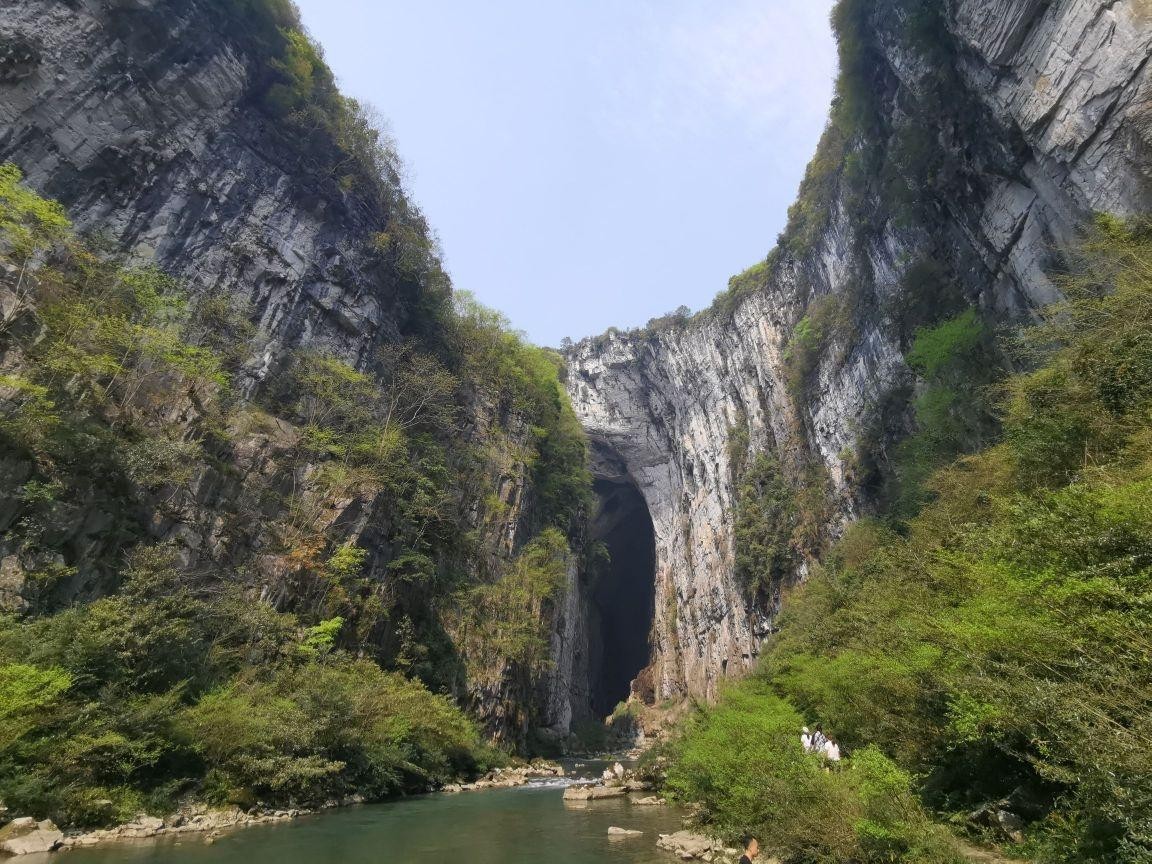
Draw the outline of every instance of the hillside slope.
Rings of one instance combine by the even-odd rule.
[[[0,255],[0,611],[14,712],[28,712],[4,747],[1,798],[73,821],[106,821],[140,801],[218,777],[217,795],[252,795],[253,775],[235,767],[256,752],[208,756],[203,736],[248,740],[236,728],[246,711],[224,698],[308,700],[297,666],[328,663],[333,699],[360,700],[374,687],[403,703],[405,677],[465,708],[488,736],[517,749],[539,730],[561,740],[591,709],[578,590],[589,496],[584,439],[559,384],[557,357],[520,341],[501,316],[452,291],[428,225],[401,185],[399,158],[368,110],[341,95],[317,47],[302,31],[292,4],[268,0],[116,3],[21,0],[6,5],[0,28]],[[297,749],[282,786],[258,794],[303,800],[361,787],[370,794],[437,783],[479,739],[440,698],[420,704],[417,685],[409,707],[444,725],[441,743],[392,740],[386,768],[361,752],[381,730],[341,743],[321,734],[288,744],[276,724],[252,732],[251,748]],[[84,704],[129,753],[103,767],[70,748],[113,746],[71,728]],[[82,651],[53,640],[71,626],[91,633]],[[176,640],[184,653],[147,660],[152,641]],[[162,730],[138,712],[168,699]],[[247,635],[219,630],[233,616]],[[333,712],[369,710],[344,701]]]

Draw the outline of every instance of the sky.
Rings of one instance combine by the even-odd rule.
[[[831,0],[299,0],[305,25],[322,46],[344,92],[375,107],[385,117],[406,166],[407,187],[440,238],[453,284],[502,312],[536,344],[553,346],[614,327],[629,328],[682,306],[706,307],[732,276],[765,257],[775,240],[827,117],[836,61],[828,19]]]

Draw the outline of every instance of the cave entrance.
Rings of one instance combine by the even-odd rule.
[[[592,528],[592,539],[606,545],[611,560],[598,568],[590,598],[592,609],[590,691],[593,713],[599,717],[607,717],[618,703],[629,698],[632,681],[651,661],[651,635],[655,603],[655,541],[653,525],[645,499],[616,459],[602,450],[596,460],[594,488],[599,504]]]

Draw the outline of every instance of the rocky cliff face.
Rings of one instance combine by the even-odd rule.
[[[568,350],[568,390],[577,412],[593,440],[617,455],[652,512],[657,554],[652,670],[659,696],[712,696],[721,679],[748,670],[770,625],[775,603],[750,604],[733,577],[733,460],[751,451],[776,451],[794,484],[824,475],[830,508],[824,519],[826,535],[871,505],[854,477],[853,454],[890,394],[916,385],[903,356],[908,346],[892,311],[907,303],[909,270],[925,260],[995,323],[1010,322],[1058,296],[1047,270],[1094,210],[1126,216],[1147,209],[1150,197],[1152,5],[1145,0],[948,0],[934,32],[917,32],[917,4],[881,1],[842,5],[841,42],[868,54],[866,87],[876,98],[873,121],[853,134],[832,168],[812,166],[832,192],[814,204],[826,214],[816,234],[797,244],[791,227],[767,263],[709,312],[636,331],[586,339]],[[825,339],[805,387],[788,384],[796,324],[830,297],[850,322]],[[882,181],[852,182],[853,161],[878,151],[888,173],[906,177],[914,193],[931,186],[935,194],[910,215],[895,215]],[[926,126],[921,149],[935,152],[929,173],[895,157],[912,149],[906,142]],[[884,435],[897,436],[907,429],[906,416]]]
[[[431,630],[439,651],[461,664],[426,597],[395,575],[397,518],[395,495],[372,483],[333,488],[322,459],[300,459],[302,428],[251,404],[297,351],[338,358],[358,370],[376,374],[380,347],[407,340],[430,352],[443,334],[420,314],[448,290],[422,218],[405,196],[386,147],[361,128],[326,128],[290,104],[293,69],[267,45],[284,42],[281,17],[291,4],[217,0],[11,0],[0,16],[0,162],[14,162],[35,191],[62,203],[77,229],[175,277],[194,296],[221,297],[255,326],[231,385],[241,402],[222,435],[229,444],[193,467],[186,489],[134,490],[130,507],[88,489],[52,513],[50,550],[34,549],[20,538],[23,484],[36,477],[33,459],[0,453],[0,544],[0,610],[28,612],[99,595],[113,587],[124,547],[140,541],[174,544],[189,572],[214,574],[242,584],[252,597],[301,614],[318,610],[318,567],[300,565],[301,541],[322,556],[342,544],[365,549],[363,597],[387,613],[376,623],[360,619],[372,653],[391,664],[417,636],[412,628]],[[464,380],[458,393],[457,466],[465,484],[442,503],[439,516],[478,538],[461,568],[470,579],[493,579],[539,527],[529,459],[535,433],[528,419]],[[498,737],[522,741],[529,720],[566,735],[572,718],[587,712],[586,636],[576,561],[572,559],[567,606],[548,614],[557,661],[527,695],[504,664],[456,682],[457,694]],[[203,407],[190,397],[171,409],[187,441],[202,438]],[[71,573],[49,596],[33,586],[29,575],[49,563]],[[0,371],[21,374],[23,353],[0,333]],[[312,75],[299,90],[326,83],[327,69],[305,49],[297,65]],[[7,315],[19,301],[0,283],[0,306]],[[361,147],[380,149],[365,178]],[[481,467],[467,464],[473,446],[488,459]],[[355,127],[363,115],[345,112],[338,119]],[[328,97],[338,109],[348,104],[337,94]]]
[[[826,536],[873,505],[854,465],[861,439],[885,411],[882,440],[908,431],[907,394],[917,384],[904,358],[909,338],[896,310],[908,305],[909,273],[924,262],[993,321],[1011,321],[1057,296],[1046,270],[1092,211],[1133,214],[1149,204],[1151,5],[1145,0],[948,0],[941,5],[917,0],[843,0],[841,29],[852,78],[869,103],[848,131],[832,123],[778,252],[736,284],[715,308],[692,318],[582,341],[568,352],[567,392],[591,438],[606,511],[592,525],[593,536],[607,538],[644,500],[655,539],[652,663],[636,687],[647,697],[712,696],[720,679],[747,671],[771,628],[778,597],[751,603],[734,578],[734,481],[749,452],[774,452],[791,484],[825,487],[817,534]],[[306,348],[369,370],[378,347],[421,332],[420,310],[437,273],[414,272],[401,238],[414,221],[394,176],[366,190],[338,152],[270,106],[269,58],[235,13],[260,4],[209,0],[9,0],[0,23],[0,161],[15,161],[36,190],[63,203],[76,225],[179,277],[194,293],[226,296],[247,309],[257,333],[235,383],[242,396],[255,394],[291,351]],[[295,460],[300,429],[254,411],[228,433],[237,445],[222,462],[200,466],[187,491],[133,517],[150,539],[179,543],[188,565],[224,568],[262,598],[289,609],[309,596],[273,531],[289,496],[314,532],[368,549],[366,577],[390,593],[389,499],[380,489],[333,495],[314,487],[318,466]],[[467,682],[464,695],[495,732],[522,737],[528,716],[557,737],[609,696],[598,682],[616,651],[603,641],[613,597],[602,579],[571,561],[560,601],[548,613],[552,662],[529,695],[511,684],[512,670],[500,665]],[[499,437],[508,444],[472,497],[458,502],[462,523],[482,536],[477,567],[495,572],[529,539],[535,508],[530,469],[518,451],[532,436],[524,420],[471,393],[463,438],[474,443]],[[84,597],[102,590],[94,562],[113,547],[96,499],[71,501],[61,546],[78,569],[69,593]],[[795,369],[797,324],[833,303],[839,312],[798,387]],[[7,541],[0,551],[0,602],[10,609],[28,601],[23,551]],[[8,528],[19,516],[19,496],[0,495],[0,527]],[[14,487],[31,477],[31,463],[6,460],[3,474]],[[818,540],[797,545],[796,575],[818,548]],[[0,354],[3,371],[19,367],[18,355]],[[402,635],[394,629],[381,639],[393,652]],[[194,426],[198,409],[190,403],[179,409]]]
[[[286,125],[272,118],[260,103],[267,73],[263,59],[223,4],[211,0],[53,3],[18,0],[6,4],[0,27],[0,159],[16,163],[36,190],[63,203],[79,228],[96,230],[200,290],[213,290],[250,303],[268,349],[253,360],[251,375],[259,378],[282,346],[306,344],[363,364],[377,345],[397,338],[417,293],[374,257],[370,236],[387,228],[391,215],[364,195],[341,188],[340,176],[319,167],[320,161]]]

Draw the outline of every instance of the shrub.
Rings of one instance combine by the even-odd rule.
[[[464,683],[460,647],[446,635],[444,609],[453,595],[488,598],[501,615],[484,620],[491,643],[472,647],[498,664],[520,663],[529,688],[546,663],[549,601],[566,574],[568,544],[590,490],[583,434],[563,394],[554,355],[526,345],[496,316],[471,309],[445,323],[453,338],[387,346],[357,369],[335,357],[306,352],[290,353],[259,396],[269,411],[257,411],[230,392],[227,370],[239,369],[253,331],[244,310],[212,294],[189,301],[175,282],[155,269],[128,268],[70,235],[58,209],[24,189],[11,166],[0,169],[0,253],[21,281],[21,326],[1,335],[18,343],[21,364],[0,378],[0,441],[16,469],[0,480],[0,493],[13,506],[4,540],[24,566],[25,619],[0,619],[0,797],[19,812],[84,827],[169,810],[185,794],[239,802],[317,801],[354,792],[374,796],[416,791],[500,762],[504,756],[479,742],[472,724],[450,701],[383,665],[429,681],[445,692]],[[520,526],[532,540],[508,566],[472,533],[472,505],[481,501],[497,473],[479,448],[461,444],[460,406],[482,401],[494,397],[487,437],[529,470],[541,524]],[[192,569],[175,550],[149,546],[151,527],[185,522],[191,512],[223,526],[222,565],[203,555]],[[282,586],[296,614],[281,613],[241,591],[254,564],[249,548],[283,555]],[[434,246],[414,223],[387,227],[393,241],[380,254],[399,255],[408,270],[429,266]],[[349,524],[321,519],[331,500],[346,497],[371,510],[361,547],[348,542]],[[305,42],[297,40],[279,73],[324,86]],[[244,484],[235,512],[186,490],[202,477],[210,488]],[[250,521],[255,512],[267,523],[253,544],[231,542],[235,521]],[[257,438],[269,476],[237,460]],[[232,10],[258,17],[275,8],[253,0]],[[248,21],[273,42],[282,34]],[[508,577],[486,582],[490,566]]]
[[[850,318],[852,303],[851,296],[836,294],[817,297],[809,305],[804,316],[797,322],[785,352],[785,375],[788,388],[794,399],[802,399],[829,347],[838,342],[844,351],[852,335],[852,324]]]
[[[666,788],[677,797],[704,805],[703,818],[730,840],[748,832],[758,837],[764,847],[788,862],[942,862],[959,860],[941,833],[933,828],[911,792],[911,778],[878,751],[869,747],[852,758],[841,772],[824,771],[819,757],[803,752],[799,737],[804,718],[764,682],[755,678],[728,689],[716,705],[700,712],[673,746]]]
[[[250,796],[266,799],[313,802],[355,791],[374,798],[433,783],[442,783],[469,767],[470,753],[477,743],[476,731],[445,698],[432,695],[421,686],[370,663],[333,655],[326,660],[279,668],[265,679],[237,681],[205,695],[176,721],[181,733],[204,760],[216,793],[241,802]]]
[[[761,602],[773,598],[775,591],[790,573],[794,557],[792,543],[796,520],[796,507],[793,489],[784,478],[778,459],[764,454],[757,454],[741,474],[736,487],[736,510],[733,537],[736,552],[734,572],[748,596]]]
[[[455,626],[472,663],[488,668],[501,661],[509,661],[517,665],[521,674],[536,675],[550,663],[546,609],[564,586],[570,554],[566,538],[557,528],[548,528],[526,545],[496,581],[471,588],[459,598],[459,621]]]
[[[883,818],[862,814],[861,854],[915,856],[919,839],[891,828],[892,814],[912,805],[893,789],[906,786],[905,776],[865,752],[872,744],[918,779],[917,789],[935,807],[963,812],[993,801],[1033,821],[1031,849],[1048,860],[1137,862],[1147,857],[1149,797],[1148,706],[1152,693],[1147,657],[1149,619],[1145,602],[1152,557],[1149,450],[1152,390],[1145,386],[1152,256],[1145,226],[1105,224],[1085,243],[1084,258],[1068,278],[1070,300],[1028,338],[1041,368],[1012,377],[1006,385],[1005,441],[936,471],[924,485],[935,497],[896,531],[876,521],[856,524],[784,605],[779,632],[760,662],[774,698],[783,697],[854,748],[853,765],[867,765],[867,786],[852,787],[862,806],[878,782]],[[920,333],[909,359],[930,382],[973,380],[985,334],[970,312]]]

